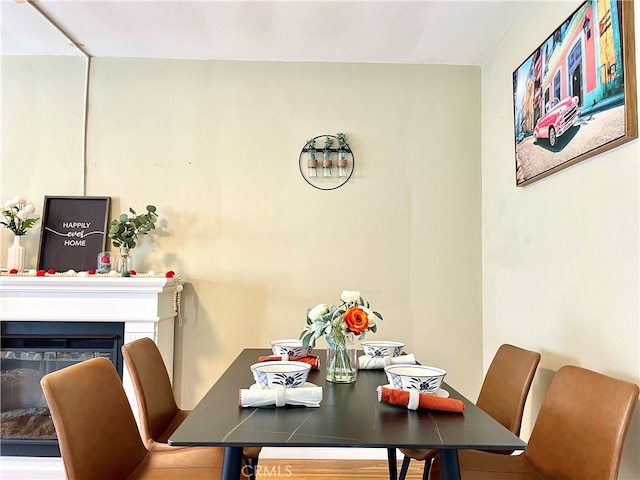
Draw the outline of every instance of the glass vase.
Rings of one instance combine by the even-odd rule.
[[[327,381],[335,383],[352,383],[356,381],[357,369],[357,360],[355,343],[351,340],[347,339],[343,344],[335,344],[332,346],[328,346],[327,351],[326,376]]]
[[[126,248],[120,248],[120,254],[117,259],[116,264],[116,272],[120,273],[127,272],[133,270],[133,259],[131,255],[130,250]]]

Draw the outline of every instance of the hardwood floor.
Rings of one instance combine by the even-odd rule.
[[[338,479],[361,480],[384,480],[389,479],[388,467],[386,460],[326,460],[304,459],[261,459],[258,466],[257,480],[289,479],[302,480],[317,480]],[[422,478],[424,463],[412,460],[407,479],[418,480]],[[400,469],[402,456],[400,453],[398,460],[398,474]]]

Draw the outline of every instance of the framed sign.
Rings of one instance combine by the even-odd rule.
[[[616,147],[638,137],[637,94],[636,83],[635,38],[632,1],[602,0],[586,0],[513,72],[514,134],[516,169],[516,186],[524,186],[581,161]]]
[[[97,257],[99,253],[105,250],[108,227],[108,217],[110,209],[110,197],[61,197],[45,196],[43,212],[37,269],[47,270],[52,269],[58,272],[64,272],[71,269],[78,271],[85,271],[96,268]]]

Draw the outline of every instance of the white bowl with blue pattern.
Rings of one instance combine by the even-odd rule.
[[[386,341],[366,341],[360,343],[364,351],[365,355],[375,358],[381,358],[386,356],[393,357],[400,356],[403,352],[405,344],[400,342]]]
[[[408,390],[415,389],[422,393],[435,394],[439,389],[446,374],[445,370],[435,367],[420,365],[390,365],[385,367],[385,372],[392,388],[402,390]]]
[[[309,363],[292,361],[269,361],[252,364],[250,368],[257,385],[265,389],[273,389],[283,385],[286,388],[296,388],[305,384],[311,367]]]
[[[310,355],[313,347],[303,347],[302,340],[292,339],[283,339],[281,340],[275,340],[271,342],[272,351],[274,355],[279,356],[287,355],[290,357],[298,357]]]

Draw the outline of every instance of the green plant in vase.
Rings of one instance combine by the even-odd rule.
[[[346,137],[345,133],[338,133],[337,136],[339,146],[338,153],[338,177],[347,177],[347,165],[346,153],[349,148]]]
[[[332,160],[330,159],[331,153],[331,149],[333,142],[333,138],[330,136],[326,136],[323,154],[323,177],[331,177]]]
[[[308,163],[307,161],[308,169],[308,177],[317,177],[317,167],[316,150],[315,146],[316,138],[311,138],[313,139],[308,140],[306,146],[308,150]]]
[[[146,213],[138,214],[135,210],[129,208],[130,215],[126,213],[113,220],[110,225],[108,236],[112,241],[112,245],[120,250],[120,255],[116,265],[116,269],[119,273],[126,272],[132,269],[132,262],[130,254],[130,250],[136,247],[138,238],[147,234],[156,228],[156,222],[158,218],[155,205],[146,205]]]

